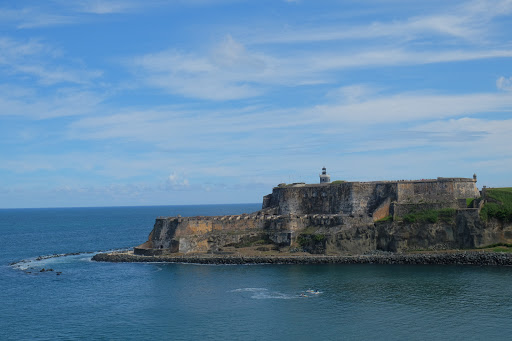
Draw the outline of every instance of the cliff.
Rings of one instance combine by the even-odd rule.
[[[359,254],[376,250],[391,251],[455,249],[473,248],[498,243],[512,243],[512,226],[493,220],[483,222],[478,215],[483,202],[476,186],[476,179],[458,178],[438,178],[428,180],[327,183],[311,185],[302,184],[282,185],[275,187],[271,193],[263,198],[262,210],[249,214],[206,217],[158,217],[146,243],[133,249],[136,255],[160,255],[172,253],[205,252],[221,252],[229,249],[253,247],[259,250],[278,249],[290,252],[299,251],[321,254],[338,254],[342,253]],[[467,199],[477,199],[471,208],[467,207]]]

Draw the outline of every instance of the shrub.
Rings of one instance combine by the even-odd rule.
[[[326,237],[322,234],[315,234],[314,236],[313,234],[313,239],[317,242],[319,242],[324,241]]]
[[[403,217],[404,222],[409,223],[415,223],[417,220],[417,215],[414,213],[409,213]]]
[[[498,202],[486,202],[480,213],[481,220],[487,220],[490,218],[495,218],[501,221],[506,222],[512,222],[512,188],[496,188],[492,189],[487,189],[487,196]]]
[[[307,233],[309,234],[300,234],[297,239],[298,244],[302,247],[303,247],[307,246],[311,244],[311,242],[316,243],[322,242],[326,239],[325,235],[321,234],[311,234]]]
[[[454,221],[456,214],[456,209],[450,208],[445,208],[438,211],[438,216],[441,221],[449,223]]]

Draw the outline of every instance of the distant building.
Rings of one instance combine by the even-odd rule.
[[[326,173],[326,169],[324,166],[322,169],[322,173],[320,175],[320,183],[330,183],[330,175]]]

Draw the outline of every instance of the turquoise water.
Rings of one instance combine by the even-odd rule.
[[[484,339],[509,340],[512,334],[512,267],[363,265],[253,265],[127,264],[97,263],[90,261],[91,253],[39,260],[35,260],[37,256],[59,253],[89,252],[133,246],[146,240],[156,216],[181,214],[187,216],[252,212],[259,208],[258,204],[245,205],[175,206],[115,208],[80,208],[0,210],[0,340],[124,340],[128,339],[181,340],[345,340],[480,340]],[[305,292],[309,289],[318,289],[321,293],[316,295]],[[43,268],[54,268],[53,272],[37,272]],[[9,263],[27,260],[12,267]]]

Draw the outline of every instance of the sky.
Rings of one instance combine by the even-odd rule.
[[[358,1],[278,0],[92,0],[0,1],[0,208],[257,203],[278,184],[296,182],[317,183],[324,165],[333,180],[362,181],[478,176],[477,186],[503,187],[512,185],[512,0],[439,1],[379,0]]]

